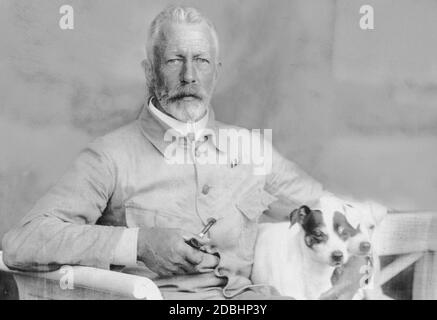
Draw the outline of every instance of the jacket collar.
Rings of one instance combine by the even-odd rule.
[[[183,134],[170,126],[162,117],[158,117],[152,113],[147,103],[144,103],[138,119],[141,130],[144,136],[164,155],[166,149],[175,139],[184,138]],[[209,107],[206,124],[204,125],[204,129],[199,132],[199,136],[195,140],[202,140],[206,137],[219,151],[226,152],[224,148],[219,146],[218,140],[219,134],[219,130],[222,126],[215,119],[215,115],[213,109]]]
[[[153,98],[151,98],[148,103],[148,107],[149,111],[153,117],[163,123],[167,126],[177,131],[180,135],[184,137],[190,134],[193,135],[194,133],[195,140],[199,140],[202,136],[202,134],[208,122],[209,116],[209,107],[206,113],[200,120],[191,123],[180,121],[168,115],[156,108],[153,102]]]

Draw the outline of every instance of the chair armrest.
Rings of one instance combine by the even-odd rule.
[[[9,269],[3,262],[2,252],[0,250],[0,271],[8,274],[12,274],[17,284],[20,299],[129,299],[138,299],[161,300],[162,296],[157,286],[149,279],[144,277],[106,270],[89,267],[77,266],[63,266],[58,271],[40,273],[36,272],[22,272]]]
[[[383,220],[377,230],[375,242],[377,245],[377,251],[379,255],[391,255],[406,254],[414,252],[437,251],[437,213],[433,212],[414,212],[396,213],[394,212],[387,215]]]

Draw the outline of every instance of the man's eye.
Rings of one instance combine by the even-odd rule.
[[[172,65],[176,65],[180,63],[181,63],[181,59],[169,59],[168,61],[167,59],[167,64]]]
[[[202,58],[197,58],[194,60],[198,63],[205,64],[209,64],[209,60]]]

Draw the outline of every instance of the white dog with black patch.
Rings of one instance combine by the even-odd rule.
[[[270,223],[260,224],[256,243],[254,263],[251,278],[254,284],[268,284],[273,286],[283,295],[290,296],[296,299],[319,299],[321,294],[329,290],[332,286],[331,278],[335,269],[348,261],[350,255],[367,255],[371,250],[370,233],[371,225],[367,226],[364,233],[364,221],[358,211],[351,205],[333,196],[325,196],[320,199],[317,205],[312,208],[302,206],[290,213],[290,222]]]

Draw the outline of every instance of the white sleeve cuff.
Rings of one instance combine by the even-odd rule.
[[[136,265],[137,261],[137,248],[138,234],[139,228],[126,228],[123,232],[121,238],[116,246],[111,264],[115,265],[124,266],[132,266]]]

